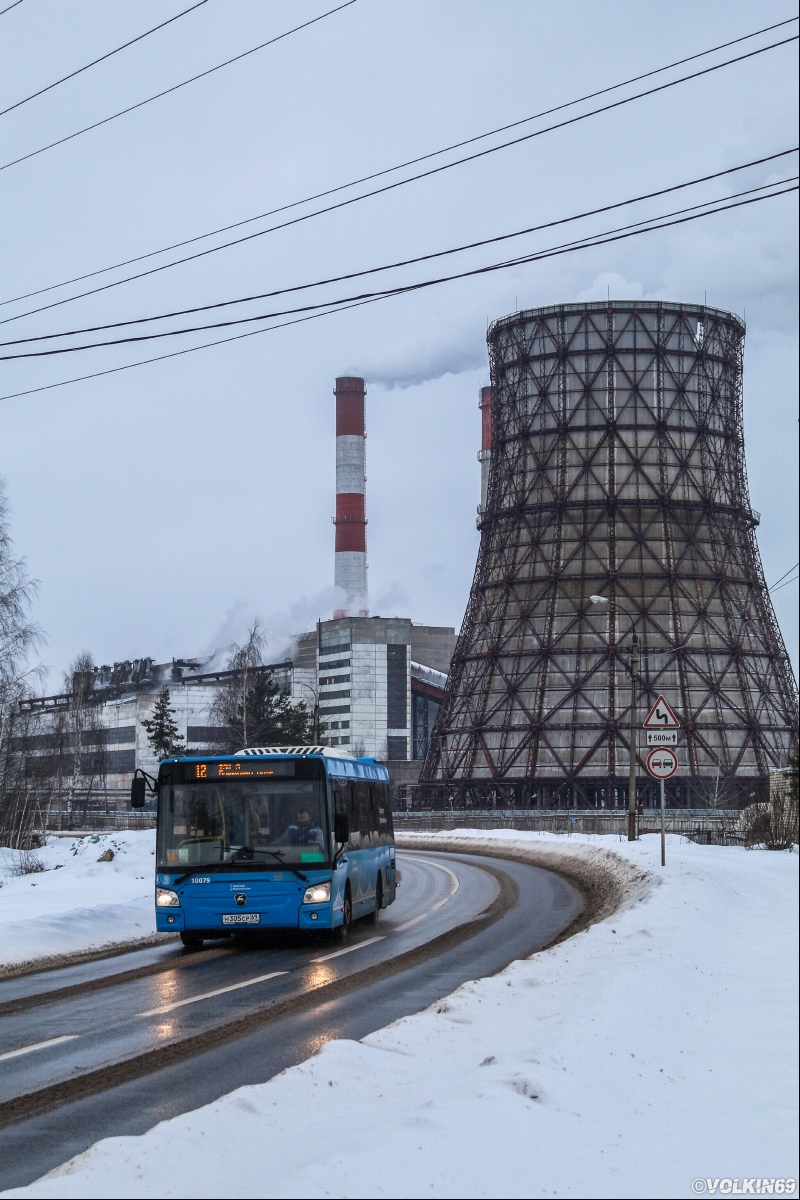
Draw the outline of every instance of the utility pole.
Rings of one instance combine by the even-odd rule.
[[[630,664],[631,676],[630,740],[629,802],[628,807],[628,841],[636,841],[636,827],[637,823],[636,804],[636,779],[638,731],[637,722],[637,688],[639,664],[639,646],[637,634],[634,630],[632,638]]]

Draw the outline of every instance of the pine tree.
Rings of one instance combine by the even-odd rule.
[[[236,743],[236,749],[252,746],[283,744],[306,744],[310,741],[312,718],[307,706],[301,702],[293,703],[288,694],[280,689],[270,672],[251,673],[249,686],[239,699],[235,709],[228,721],[232,742]]]
[[[155,756],[159,761],[185,753],[186,748],[182,737],[179,736],[177,724],[175,720],[175,711],[170,705],[170,689],[165,685],[161,690],[156,701],[152,718],[141,722],[147,732],[150,745]]]

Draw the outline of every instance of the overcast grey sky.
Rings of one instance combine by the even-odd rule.
[[[56,676],[84,646],[101,662],[150,655],[160,660],[210,651],[240,634],[252,615],[262,616],[276,654],[285,636],[330,613],[333,570],[334,378],[349,372],[367,377],[368,548],[373,612],[460,626],[477,550],[479,386],[488,381],[486,322],[522,307],[607,297],[702,302],[746,315],[745,426],[751,502],[763,514],[758,536],[768,583],[797,561],[796,194],[659,233],[459,282],[55,390],[2,401],[0,472],[7,482],[15,543],[41,587],[35,615],[48,633],[42,658]],[[345,10],[188,87],[0,174],[1,300],[191,237],[532,114],[795,14],[786,2],[629,2],[505,0],[360,0]],[[271,290],[511,231],[710,173],[797,145],[795,44],[384,195],[129,285],[0,327],[0,338],[62,330]],[[193,14],[0,119],[1,164],[123,108],[335,6],[335,0],[210,0]],[[27,0],[0,18],[0,110],[190,5],[192,0]],[[1,366],[2,396],[178,348],[158,343]],[[570,227],[587,234],[796,173],[796,157]],[[451,259],[468,268],[567,239],[557,229]],[[784,635],[797,663],[797,583],[773,597]],[[401,283],[437,273],[425,266],[406,269]],[[0,307],[0,319],[26,310],[28,302]]]

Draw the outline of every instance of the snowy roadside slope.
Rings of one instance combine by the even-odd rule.
[[[115,944],[156,936],[153,905],[155,830],[122,832],[81,838],[49,838],[47,846],[35,852],[45,866],[45,871],[19,876],[13,874],[17,853],[0,847],[0,972],[61,955],[91,951]],[[115,851],[113,861],[97,862],[108,849]]]
[[[54,1197],[689,1197],[694,1178],[797,1176],[796,1109],[797,855],[695,846],[669,837],[667,869],[660,869],[658,839],[650,836],[631,846],[599,838],[463,831],[438,838],[441,848],[493,843],[495,851],[548,848],[577,862],[610,855],[623,860],[622,881],[645,870],[653,884],[632,890],[620,909],[575,937],[487,979],[468,984],[424,1013],[401,1020],[359,1042],[330,1042],[316,1057],[261,1086],[242,1088],[206,1107],[162,1124],[141,1137],[107,1139],[30,1187],[8,1191],[3,1196]]]

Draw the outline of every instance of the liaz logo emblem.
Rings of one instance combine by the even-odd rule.
[[[242,907],[246,904],[247,898],[246,893],[242,892],[237,892],[234,896],[235,902],[237,906]]]

